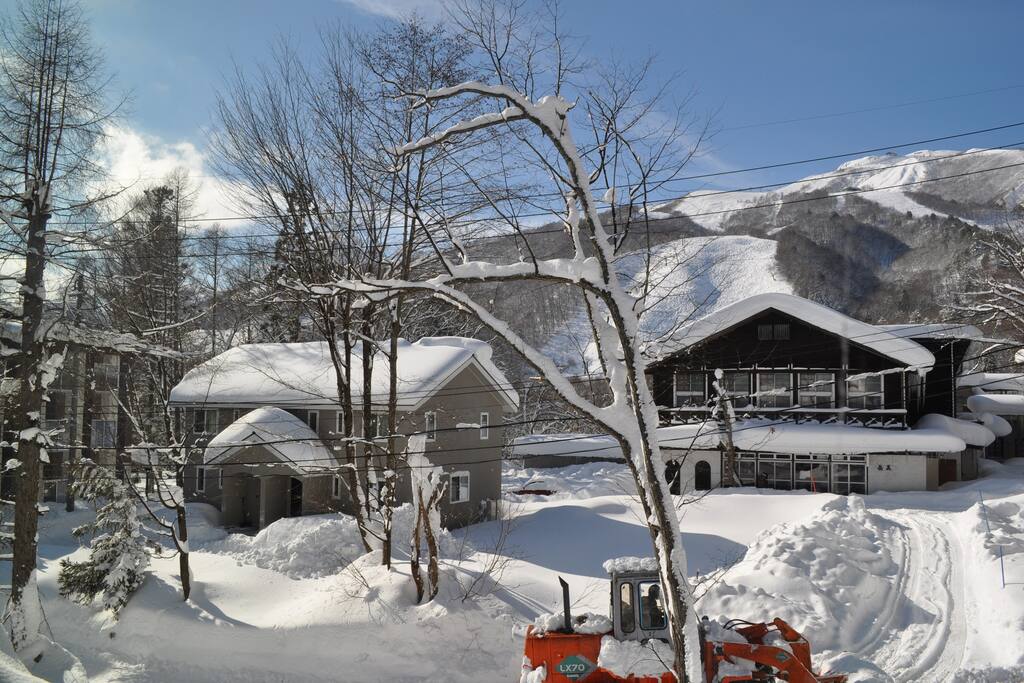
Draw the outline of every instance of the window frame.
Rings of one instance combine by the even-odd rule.
[[[868,375],[857,380],[850,381],[849,377],[846,381],[846,403],[848,407],[854,410],[878,410],[884,408],[884,396],[885,386],[883,377],[876,374],[874,375]],[[878,382],[878,391],[873,391],[867,385],[869,380]],[[864,383],[864,391],[853,391],[853,385],[860,382]],[[865,399],[864,404],[860,406],[853,405],[854,399]],[[877,406],[869,406],[867,399],[871,399],[872,404],[877,401]]]
[[[836,407],[836,381],[834,372],[824,371],[802,371],[797,373],[798,399],[799,407],[828,409]],[[825,397],[824,388],[828,390],[828,401],[824,404],[817,401],[811,405],[805,404],[805,397]],[[805,376],[813,376],[828,376],[829,380],[817,379],[805,381]],[[828,382],[817,387],[809,388],[813,384],[826,381]]]
[[[197,466],[195,471],[196,471],[195,489],[197,493],[206,493],[206,468],[203,466]]]
[[[479,431],[479,436],[480,440],[489,440],[489,429],[490,425],[489,418],[489,412],[480,412]]]
[[[691,371],[673,372],[673,407],[685,407],[702,406],[706,404],[708,392],[707,389],[707,374],[702,372]],[[692,383],[688,383],[688,389],[680,389],[680,376],[686,376],[691,380],[698,377],[700,378],[699,384],[700,388],[699,392],[693,389]],[[680,402],[680,397],[688,397],[686,402]],[[693,399],[699,395],[699,400]]]
[[[435,442],[437,439],[438,423],[436,411],[425,411],[423,415],[424,417],[424,428],[425,440],[428,442]]]
[[[217,468],[218,473],[217,482],[217,488],[223,492],[223,476],[224,476],[222,466]]]
[[[456,504],[470,502],[471,479],[469,470],[461,470],[459,471],[454,471],[449,474],[449,503]],[[461,482],[458,487],[459,491],[459,499],[454,498],[456,487],[453,482],[458,479],[460,480],[464,478],[465,482],[465,486]]]
[[[307,410],[306,423],[314,433],[319,434],[319,410]]]
[[[626,634],[633,633],[636,629],[637,624],[636,607],[634,596],[635,593],[633,583],[629,581],[623,581],[620,585],[619,593],[618,597],[619,601],[619,626],[621,631]],[[627,602],[623,600],[624,592],[628,592],[628,597]],[[628,614],[628,624],[625,620]]]
[[[739,406],[738,401],[733,401],[734,407],[744,407],[752,405],[751,396],[751,372],[747,371],[724,371],[720,386],[727,397],[745,398],[747,402]],[[746,389],[737,391],[733,389],[728,388],[726,380],[729,378],[737,378],[742,376],[746,378]]]
[[[331,493],[331,497],[336,500],[341,498],[341,490],[342,482],[340,474],[332,474]]]
[[[792,381],[792,373],[787,370],[768,370],[756,372],[757,385],[756,398],[758,407],[767,408],[791,408],[794,404],[794,399]],[[779,377],[783,377],[785,392],[777,391],[777,386],[766,390],[762,389],[762,377],[772,377],[774,385]],[[772,391],[772,394],[762,394],[762,391]],[[776,405],[780,399],[785,405]]]
[[[661,589],[660,580],[638,581],[636,593],[638,597],[639,613],[639,628],[643,631],[658,631],[663,630],[668,627],[667,612],[665,608],[665,600],[663,592]],[[653,587],[657,585],[659,594],[658,601],[659,610],[661,611],[661,623],[658,625],[649,625],[645,617],[645,610],[643,609],[644,591],[645,586]]]
[[[90,448],[97,449],[111,449],[117,447],[117,421],[113,420],[97,418],[93,418],[90,425],[91,430],[90,439]],[[104,445],[99,442],[98,437],[102,432],[110,435],[109,445]],[[111,429],[99,430],[99,424],[106,424],[112,427]]]

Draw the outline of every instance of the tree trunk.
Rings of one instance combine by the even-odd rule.
[[[26,590],[36,591],[29,583],[37,564],[37,540],[42,450],[36,434],[25,431],[40,427],[45,391],[40,369],[46,359],[45,341],[41,338],[45,260],[45,233],[48,216],[38,210],[38,200],[35,205],[37,209],[29,220],[25,275],[23,282],[23,300],[21,357],[17,375],[20,383],[18,408],[22,431],[19,435],[17,457],[21,462],[16,484],[12,579],[11,583],[10,612],[16,615],[11,624],[13,645],[17,648],[33,638],[38,624],[25,623],[23,606],[39,599],[37,595],[25,595]]]
[[[422,490],[413,491],[414,501],[416,508],[416,519],[411,540],[410,561],[410,573],[416,589],[417,597],[417,604],[421,603],[424,593],[423,578],[420,571],[421,537],[423,522],[423,502]]]
[[[179,551],[179,568],[183,593],[183,601],[189,600],[191,589],[191,579],[189,561],[189,555],[188,536],[186,518],[186,511],[183,503],[176,507],[177,534]]]

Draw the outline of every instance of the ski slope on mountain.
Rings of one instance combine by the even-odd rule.
[[[777,242],[770,240],[746,236],[723,235],[721,236],[687,238],[665,243],[652,248],[648,257],[646,250],[625,254],[616,261],[616,268],[630,294],[641,299],[643,308],[639,327],[645,340],[653,342],[671,333],[677,326],[734,303],[754,293],[772,292],[793,293],[792,286],[779,274],[775,259]],[[545,352],[570,373],[581,373],[588,367],[591,332],[586,316],[581,309],[545,346]]]
[[[1004,210],[1020,206],[1024,200],[1024,150],[1013,149],[997,150],[973,149],[962,151],[940,150],[921,150],[903,154],[892,153],[862,157],[841,164],[835,170],[809,176],[779,188],[763,191],[696,191],[683,198],[655,206],[654,210],[673,215],[686,215],[706,229],[718,232],[731,214],[753,207],[781,206],[785,203],[813,193],[839,194],[854,191],[862,198],[902,214],[918,216],[947,212],[924,206],[908,194],[918,192],[939,195],[945,200],[962,205],[962,215],[953,204],[948,209],[962,219],[983,227],[1000,223]],[[989,211],[979,213],[978,207],[988,207]]]

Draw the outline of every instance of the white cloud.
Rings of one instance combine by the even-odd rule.
[[[442,0],[338,0],[344,3],[355,7],[364,12],[390,18],[402,18],[415,12],[427,18],[434,19],[441,19],[444,15],[444,4]]]
[[[124,187],[129,192],[158,182],[177,169],[185,169],[198,188],[195,209],[207,225],[215,219],[226,219],[224,225],[229,228],[241,224],[236,220],[230,220],[239,216],[230,198],[232,194],[230,183],[214,175],[207,165],[205,154],[196,145],[188,141],[166,142],[158,137],[144,134],[127,127],[113,127],[108,130],[100,152],[101,161],[107,172],[108,177],[104,187],[116,190]]]

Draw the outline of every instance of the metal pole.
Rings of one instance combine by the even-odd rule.
[[[984,501],[982,492],[979,489],[978,493],[982,511],[983,518],[985,522],[987,534],[991,534],[991,530],[987,514],[987,508]],[[1001,576],[1001,587],[1005,588],[1006,583],[1005,578],[1005,569],[1002,549],[1002,545],[996,544],[1000,564]]]

